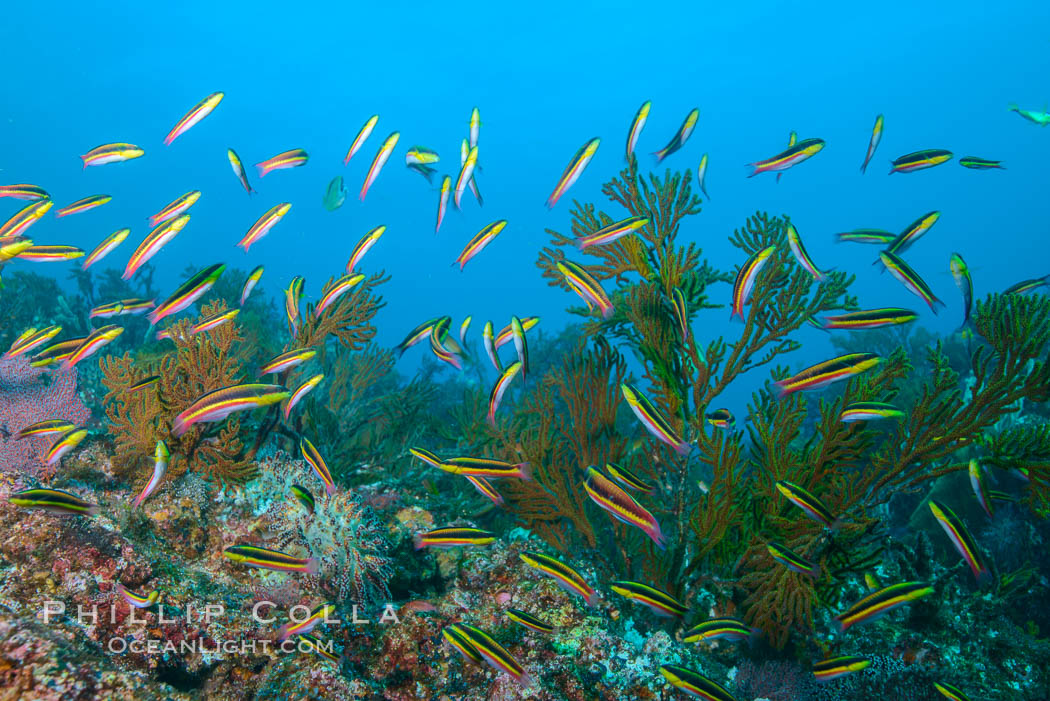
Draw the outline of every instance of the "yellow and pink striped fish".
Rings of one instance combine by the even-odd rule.
[[[308,155],[306,151],[302,149],[292,149],[287,151],[280,153],[270,158],[255,164],[260,178],[276,170],[289,169],[304,166],[308,160]]]
[[[560,177],[546,203],[548,208],[553,208],[566,191],[577,181],[594,156],[600,143],[600,138],[592,138],[581,147],[572,158]]]
[[[93,195],[74,202],[56,211],[56,218],[64,217],[73,214],[82,213],[101,206],[111,201],[113,196],[105,195]]]
[[[143,240],[131,256],[121,277],[125,280],[131,279],[142,265],[155,255],[180,232],[190,220],[190,215],[182,214],[170,220],[164,221],[155,227]]]
[[[84,169],[90,166],[98,166],[111,163],[121,162],[138,158],[144,155],[144,150],[134,144],[119,142],[100,145],[92,149],[81,157]]]
[[[660,550],[665,550],[666,540],[654,516],[625,491],[592,466],[587,469],[584,485],[585,490],[592,501],[622,523],[638,528],[650,538]]]
[[[274,206],[265,213],[253,224],[245,235],[236,245],[242,247],[246,253],[249,251],[250,247],[264,236],[287,214],[291,207],[291,203],[284,202]]]
[[[744,318],[744,306],[747,302],[753,290],[759,274],[774,254],[776,247],[772,245],[754,253],[738,271],[734,282],[732,294],[732,307],[730,319],[737,315],[742,321]]]
[[[359,150],[364,143],[369,137],[373,131],[379,119],[379,115],[372,115],[365,123],[353,141],[343,161],[346,166],[352,158]]]
[[[130,233],[130,229],[124,228],[116,231],[105,238],[86,258],[82,264],[82,269],[86,269],[103,258],[110,253],[124,241]]]
[[[176,416],[172,424],[172,434],[179,438],[197,423],[209,423],[221,421],[236,412],[246,411],[279,403],[289,396],[290,392],[282,386],[267,384],[240,384],[207,392]]]
[[[198,190],[194,190],[184,194],[167,205],[155,214],[150,216],[150,226],[155,227],[161,223],[175,218],[183,213],[196,203],[201,196],[202,192]]]
[[[484,227],[478,234],[473,237],[453,263],[454,264],[459,263],[461,272],[464,269],[465,265],[493,240],[507,225],[507,220],[497,220]]]
[[[376,154],[370,166],[359,195],[359,200],[364,201],[368,191],[377,178],[380,172],[392,153],[400,137],[400,133],[395,131],[388,136]]]
[[[224,93],[220,91],[210,94],[198,103],[177,122],[164,139],[164,144],[169,145],[176,139],[198,123],[212,112],[224,97]]]

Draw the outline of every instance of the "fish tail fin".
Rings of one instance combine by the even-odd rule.
[[[317,558],[309,558],[306,563],[305,568],[307,573],[314,576],[318,575],[319,571],[319,562]]]
[[[1009,103],[1008,106],[1008,111],[1013,112],[1019,111],[1019,108],[1017,104],[1013,103]]]
[[[414,550],[419,550],[424,549],[425,545],[423,541],[423,533],[418,533],[413,535],[413,542]]]
[[[993,576],[990,570],[986,567],[981,568],[976,575],[976,582],[979,587],[983,587],[991,584],[993,580]]]
[[[332,483],[326,485],[326,492],[329,497],[334,496],[337,490],[336,484]]]
[[[750,633],[747,639],[748,645],[753,648],[759,641],[763,633],[761,629],[757,627],[750,627]]]
[[[516,467],[518,468],[518,475],[521,479],[526,480],[532,480],[532,469],[530,463],[527,462],[517,463]]]
[[[283,643],[289,636],[289,630],[290,624],[284,624],[278,629],[277,636],[277,643]]]
[[[862,165],[861,164],[860,171],[862,174],[866,174],[866,170],[868,163],[867,159]]]
[[[91,505],[87,510],[87,514],[90,516],[97,516],[100,512],[100,505]]]

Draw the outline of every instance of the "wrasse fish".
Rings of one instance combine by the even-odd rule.
[[[597,596],[594,590],[576,570],[553,558],[539,553],[525,552],[519,555],[520,559],[528,566],[556,580],[559,586],[569,592],[581,596],[589,606],[595,606],[597,602]]]
[[[992,576],[991,572],[983,561],[975,542],[963,523],[946,505],[931,499],[929,503],[929,508],[953,545],[970,568],[978,585],[982,586],[990,583]]]
[[[839,526],[840,522],[819,499],[799,485],[785,480],[779,480],[775,485],[778,491],[792,503],[799,508],[811,519],[821,524],[825,527],[834,530]]]
[[[528,629],[541,633],[548,634],[553,633],[555,627],[524,611],[512,608],[506,611],[505,614],[509,619]]]
[[[304,459],[310,466],[315,476],[324,484],[326,492],[328,496],[333,496],[337,489],[333,479],[325,461],[314,445],[305,437],[301,437],[300,444],[300,449]]]
[[[682,148],[695,129],[696,124],[699,116],[699,109],[695,108],[688,113],[679,129],[668,144],[662,149],[653,154],[656,158],[657,163],[662,162],[665,158],[674,153]]]
[[[883,245],[888,245],[896,239],[897,235],[887,231],[876,229],[859,229],[848,232],[835,234],[838,242],[850,242]]]
[[[598,308],[603,319],[610,319],[615,311],[612,303],[599,282],[583,267],[566,259],[557,262],[557,268],[571,289],[577,293],[587,304],[589,309]]]
[[[513,329],[510,323],[500,330],[499,334],[495,336],[494,346],[497,350],[504,345],[512,340],[513,336]],[[526,333],[534,327],[540,322],[541,317],[537,316],[520,317],[521,327]]]
[[[153,309],[156,305],[154,299],[129,298],[120,301],[124,308],[120,315],[139,315],[147,312]]]
[[[192,326],[189,331],[190,335],[194,335],[204,332],[211,331],[233,320],[239,313],[240,309],[233,309],[217,313],[203,319]]]
[[[359,241],[355,246],[348,261],[345,272],[348,274],[352,273],[364,256],[379,240],[385,232],[387,227],[384,225],[379,225],[368,231]]]
[[[625,467],[616,463],[608,462],[605,466],[606,471],[615,481],[628,488],[647,494],[651,494],[655,492],[655,485],[646,481]]]
[[[1050,124],[1050,112],[1045,111],[1030,110],[1022,109],[1017,106],[1011,104],[1008,108],[1009,111],[1014,112],[1026,120],[1044,127]]]
[[[281,626],[278,631],[278,643],[283,642],[291,636],[310,633],[316,627],[323,622],[328,622],[328,617],[336,612],[336,606],[333,604],[326,603],[318,606],[313,609],[308,617],[301,621],[289,623]]]
[[[971,169],[983,170],[996,169],[1006,169],[1002,165],[1002,161],[995,160],[991,160],[973,156],[959,158],[959,163],[964,167]]]
[[[210,290],[225,269],[225,264],[214,264],[203,269],[188,279],[168,298],[149,313],[147,317],[153,326],[162,319],[185,309]]]
[[[553,208],[566,191],[577,181],[595,154],[600,143],[600,138],[592,138],[581,147],[574,155],[558,180],[553,191],[546,201],[547,208]]]
[[[428,532],[415,534],[413,538],[414,548],[418,550],[429,547],[438,548],[447,548],[469,546],[479,546],[491,544],[496,540],[495,536],[492,532],[476,528],[456,527],[436,528]]]
[[[154,470],[152,476],[139,495],[135,497],[132,503],[132,509],[137,508],[150,496],[155,492],[164,476],[168,464],[170,459],[170,452],[165,442],[160,439],[156,444],[154,456]]]
[[[85,154],[80,156],[83,162],[83,169],[92,166],[97,166],[135,159],[144,155],[144,150],[136,145],[128,143],[117,142],[100,145],[92,149]]]
[[[147,609],[154,605],[160,598],[160,593],[157,589],[152,591],[147,595],[143,595],[128,589],[118,582],[114,587],[115,591],[120,595],[129,606],[141,609]]]
[[[447,210],[447,206],[452,189],[452,180],[450,175],[444,175],[440,188],[439,200],[435,228],[435,235],[439,231]]]
[[[47,213],[53,206],[53,201],[49,199],[43,199],[26,205],[7,220],[0,228],[0,239],[10,239],[22,236],[27,229]]]
[[[198,123],[212,112],[224,98],[224,93],[220,91],[208,95],[187,112],[175,125],[164,139],[164,144],[168,145]]]
[[[1027,294],[1050,284],[1050,275],[1040,278],[1030,279],[1019,282],[1009,287],[1003,291],[1003,295],[1017,294],[1020,295]]]
[[[105,238],[85,259],[82,264],[81,268],[85,270],[103,258],[110,253],[126,239],[130,233],[130,229],[124,228],[116,231]]]
[[[773,560],[794,572],[807,575],[815,578],[819,576],[820,570],[820,565],[804,558],[782,544],[772,542],[767,545],[768,551]]]
[[[935,682],[934,687],[942,696],[953,701],[969,701],[969,697],[956,687],[946,683],[940,682]]]
[[[250,294],[258,283],[264,271],[264,267],[261,265],[253,269],[249,274],[243,286],[239,301],[240,306],[244,305]]]
[[[688,695],[708,701],[735,701],[734,697],[725,688],[696,671],[681,666],[665,664],[660,666],[659,671],[670,684]]]
[[[971,459],[968,464],[968,471],[969,479],[977,500],[980,506],[990,518],[994,515],[990,497],[992,493],[987,490],[984,474],[980,464],[976,459]]]
[[[761,173],[784,171],[810,158],[820,152],[825,147],[825,140],[817,138],[813,138],[800,141],[782,152],[770,158],[750,163],[754,170],[748,177],[753,177]]]
[[[595,245],[607,245],[627,235],[634,233],[649,223],[649,219],[641,217],[631,217],[605,226],[593,233],[575,239],[575,244],[580,251]]]
[[[881,361],[881,357],[872,353],[853,353],[834,358],[809,367],[790,377],[777,381],[773,384],[778,388],[778,397],[782,398],[797,391],[809,391],[823,388],[835,382],[848,379],[860,373],[868,370],[878,365]]]
[[[621,390],[626,402],[634,414],[652,436],[671,447],[681,456],[686,456],[690,451],[690,445],[680,436],[660,410],[651,403],[647,397],[629,383],[625,382],[621,384]]]
[[[863,598],[844,612],[835,617],[837,627],[840,633],[857,624],[877,619],[886,613],[898,607],[933,593],[933,588],[920,582],[904,582],[885,587]]]
[[[16,440],[21,440],[30,436],[43,436],[64,433],[77,427],[71,422],[60,419],[49,419],[36,422],[21,429],[17,435]]]
[[[280,153],[270,158],[255,164],[260,179],[274,170],[289,169],[303,166],[307,163],[309,156],[305,150],[297,148]]]
[[[26,250],[33,246],[33,241],[23,236],[13,236],[6,238],[0,238],[0,263],[2,263],[16,257]]]
[[[526,480],[532,480],[529,462],[511,463],[499,460],[487,458],[461,457],[454,457],[440,462],[437,467],[449,473],[470,476],[489,478],[501,478],[514,477]]]
[[[86,515],[93,516],[98,513],[99,507],[84,500],[78,496],[67,491],[40,487],[12,493],[8,498],[9,503],[25,508],[38,509],[61,515]]]
[[[412,146],[406,152],[405,160],[407,165],[429,165],[440,162],[440,158],[437,152],[431,149],[420,146]]]
[[[933,211],[924,214],[903,230],[890,244],[886,250],[890,253],[899,256],[903,254],[913,244],[936,224],[941,215],[939,211]]]
[[[519,683],[525,686],[531,685],[532,681],[530,676],[521,665],[511,654],[488,635],[476,627],[465,624],[459,624],[458,629],[480,657],[496,670],[507,673]]]
[[[949,265],[950,270],[956,285],[962,294],[964,307],[964,317],[960,328],[965,327],[969,323],[972,310],[973,286],[972,280],[969,269],[962,257],[957,253],[952,253],[950,258]]]
[[[459,333],[459,338],[460,344],[465,345],[465,337],[470,325],[472,320],[472,316],[468,315],[461,323]]]
[[[478,201],[479,206],[483,206],[483,199],[478,188],[474,171],[480,170],[480,166],[475,164],[471,171],[470,177],[467,182],[467,186]],[[472,149],[476,147],[470,146],[467,139],[463,139],[461,143],[460,158],[461,168],[465,165],[470,155]],[[456,207],[460,208],[457,202]]]
[[[898,172],[905,173],[913,172],[933,167],[945,163],[953,157],[952,152],[942,149],[927,149],[904,155],[892,161],[890,174]]]
[[[662,533],[659,524],[653,514],[639,504],[634,498],[592,466],[587,469],[584,485],[585,490],[592,501],[616,519],[627,525],[637,527],[651,539],[660,550],[665,550],[666,538]]]
[[[60,435],[53,443],[50,447],[44,459],[45,464],[49,466],[57,464],[61,461],[61,459],[80,444],[88,434],[87,430],[78,428],[73,428]]]
[[[97,318],[101,318],[105,319],[114,317],[120,315],[123,311],[123,303],[119,301],[100,305],[93,308],[89,311],[89,319]]]
[[[374,183],[383,167],[389,158],[399,139],[400,133],[395,131],[389,135],[375,155],[359,194],[359,200],[364,200],[370,187]]]
[[[937,298],[927,284],[910,266],[897,256],[887,251],[883,251],[879,256],[885,266],[896,279],[904,285],[907,290],[918,296],[925,301],[933,312],[937,314],[937,305],[945,306],[943,302]]]
[[[182,214],[172,219],[164,221],[155,227],[143,240],[131,256],[121,277],[125,280],[131,279],[142,265],[159,252],[161,248],[171,241],[184,228],[190,219],[190,215]]]
[[[475,106],[472,109],[468,125],[469,133],[469,146],[472,148],[477,146],[479,141],[480,128],[481,124],[479,108]]]
[[[504,500],[502,496],[485,478],[468,475],[464,476],[474,486],[477,491],[491,500],[495,506],[499,506],[503,504]]]
[[[498,220],[483,227],[479,233],[473,237],[453,263],[454,264],[459,263],[461,272],[464,269],[465,265],[493,240],[507,225],[507,220]]]
[[[850,312],[835,316],[828,316],[824,318],[823,329],[869,329],[910,323],[918,318],[918,314],[910,310],[898,308],[883,308]]]
[[[395,347],[400,357],[407,349],[415,345],[429,336],[431,328],[441,319],[449,318],[449,322],[451,317],[439,317],[422,323],[416,327]]]
[[[239,156],[232,148],[228,148],[227,153],[228,159],[232,169],[245,191],[250,195],[256,192],[250,185],[247,177],[247,173]]]
[[[450,645],[456,649],[468,660],[479,665],[483,662],[483,658],[474,647],[474,645],[461,629],[460,624],[452,624],[443,628],[442,633],[443,637]]]
[[[689,609],[668,593],[647,585],[631,581],[614,581],[609,584],[612,591],[628,599],[644,604],[660,616],[672,618],[682,618]]]
[[[734,282],[732,296],[732,307],[730,319],[737,315],[742,321],[744,318],[744,305],[748,302],[757,280],[759,274],[773,256],[776,247],[772,245],[754,253],[738,270]]]
[[[705,420],[714,427],[725,430],[732,430],[735,425],[735,419],[729,409],[725,408],[721,408],[705,414]]]
[[[33,262],[60,262],[83,257],[85,254],[83,250],[73,246],[61,245],[36,245],[26,248],[16,256],[18,259]]]
[[[795,145],[798,140],[796,131],[791,131],[789,135],[789,139],[787,145],[789,148]],[[776,178],[775,182],[779,183],[783,175],[784,171],[780,171],[776,173]]]
[[[305,396],[316,388],[325,377],[323,373],[313,376],[302,383],[293,391],[288,399],[285,403],[283,410],[285,420],[289,420],[291,411]]]
[[[688,307],[686,299],[682,290],[677,286],[672,288],[670,296],[675,319],[683,341],[689,337],[690,325]]]
[[[498,372],[502,372],[502,366],[498,355],[495,337],[493,329],[493,325],[491,321],[487,321],[483,329],[483,346],[493,366]]]
[[[27,330],[17,338],[15,340],[4,355],[3,358],[13,358],[28,353],[47,342],[61,332],[62,327],[57,325],[53,325],[40,330],[33,328]]]
[[[476,169],[478,156],[478,146],[470,147],[467,153],[466,158],[462,160],[461,169],[457,177],[453,195],[453,201],[456,208],[460,209],[462,197],[468,185],[472,181],[474,170]]]
[[[56,211],[56,218],[64,217],[72,214],[81,213],[101,206],[111,201],[113,196],[105,195],[93,195],[74,202]]]
[[[868,421],[893,418],[900,418],[904,416],[904,412],[887,403],[867,401],[851,402],[845,406],[840,416],[840,420],[844,422]]]
[[[290,392],[282,386],[266,384],[239,384],[205,393],[174,418],[172,426],[172,434],[176,437],[181,437],[195,424],[221,421],[233,413],[241,411],[246,411],[279,403],[289,396]]]
[[[739,619],[732,617],[721,617],[707,620],[689,629],[683,636],[683,643],[710,641],[722,639],[735,642],[750,641],[754,640],[758,633],[757,629],[752,629]]]
[[[312,513],[315,507],[315,500],[311,492],[301,485],[294,484],[290,486],[290,490],[296,499],[304,508],[307,512]]]
[[[347,165],[352,158],[359,150],[364,143],[369,137],[373,131],[379,119],[379,115],[373,115],[366,121],[354,139],[345,156],[343,162],[344,166]]]
[[[38,353],[32,356],[30,364],[33,367],[43,367],[67,359],[80,346],[87,337],[77,337],[55,343],[43,349]]]
[[[324,293],[314,309],[314,314],[315,318],[319,318],[323,313],[327,309],[339,299],[343,295],[364,280],[365,276],[362,274],[346,274],[330,284],[330,286]]]
[[[529,359],[528,350],[524,327],[520,319],[516,316],[512,316],[510,326],[511,326],[513,341],[518,359],[521,364],[521,370],[524,382],[529,366]]]
[[[194,190],[186,193],[173,201],[167,205],[157,213],[150,216],[150,226],[155,227],[159,224],[174,218],[182,214],[198,201],[202,193],[198,190]]]
[[[109,344],[125,331],[122,327],[114,325],[108,325],[99,328],[89,334],[70,356],[63,361],[63,368],[67,369],[74,366],[81,361],[93,355],[104,346]]]
[[[878,146],[881,140],[882,136],[884,119],[882,113],[876,117],[865,158],[860,168],[862,173],[866,173],[866,169]]]
[[[291,203],[284,202],[274,206],[266,212],[253,224],[245,235],[237,244],[247,253],[252,245],[264,236],[287,214],[291,207]]]
[[[634,151],[638,140],[648,118],[652,102],[647,100],[641,105],[631,123],[626,143],[626,158],[629,163]]]
[[[16,184],[0,186],[0,198],[6,197],[33,202],[49,198],[50,196],[43,188],[30,184]]]
[[[431,327],[429,337],[431,350],[438,359],[451,365],[458,370],[462,370],[462,362],[458,354],[453,352],[448,348],[446,348],[445,343],[441,338],[445,337],[450,346],[454,343],[451,339],[447,339],[447,327],[436,326]]]
[[[299,635],[297,644],[305,646],[313,652],[321,657],[337,664],[341,666],[343,659],[343,655],[337,655],[330,651],[332,646],[330,642],[322,640],[314,635],[304,633]]]
[[[710,200],[710,198],[706,190],[705,182],[708,163],[708,154],[704,153],[701,158],[697,171],[697,184],[699,189],[704,196],[705,199]]]
[[[523,366],[521,361],[516,361],[506,367],[494,385],[490,394],[487,417],[489,424],[495,428],[495,413],[501,402],[504,394],[511,383]]]
[[[233,561],[249,567],[284,572],[296,572],[314,575],[318,574],[319,564],[316,558],[297,558],[282,552],[261,547],[246,545],[236,545],[225,549],[223,555]]]
[[[814,663],[813,668],[813,674],[817,681],[823,683],[867,668],[871,662],[869,658],[854,656],[841,656]]]
[[[818,282],[822,282],[826,279],[827,271],[821,271],[814,263],[806,250],[798,233],[796,228],[792,224],[788,223],[786,229],[790,249],[799,264]]]

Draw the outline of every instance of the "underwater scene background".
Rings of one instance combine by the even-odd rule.
[[[791,699],[1050,699],[1050,527],[1050,268],[1045,253],[1050,11],[1044,3],[889,3],[874,8],[836,4],[538,3],[522,6],[187,3],[166,7],[127,3],[6,6],[0,53],[6,61],[0,149],[0,699]]]

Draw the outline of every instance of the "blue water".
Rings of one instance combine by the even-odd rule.
[[[694,170],[703,152],[711,154],[706,186],[714,199],[684,228],[682,239],[699,241],[716,266],[732,270],[743,258],[725,239],[754,209],[790,214],[818,265],[855,272],[861,306],[901,306],[924,310],[922,323],[947,333],[961,320],[960,298],[947,272],[949,253],[959,251],[972,267],[977,297],[1050,271],[1041,249],[1050,207],[1044,185],[1050,133],[1006,111],[1009,102],[1041,110],[1050,98],[1045,78],[1050,72],[1050,7],[1043,3],[883,3],[860,5],[763,2],[714,6],[696,3],[533,3],[514,7],[420,3],[398,6],[335,2],[322,11],[268,2],[232,4],[189,2],[173,8],[121,2],[90,8],[67,3],[5,6],[0,45],[6,67],[0,129],[0,182],[34,182],[51,192],[58,207],[90,194],[111,193],[114,201],[98,210],[62,219],[49,215],[31,230],[36,243],[72,244],[89,250],[114,229],[130,225],[133,235],[100,267],[121,266],[147,230],[146,217],[189,189],[203,190],[187,228],[155,258],[162,296],[181,281],[184,267],[222,261],[243,270],[266,265],[261,289],[275,295],[297,274],[307,277],[306,294],[315,299],[325,279],[341,274],[353,244],[371,227],[385,223],[388,232],[366,257],[363,271],[386,269],[394,279],[381,290],[389,305],[379,315],[379,343],[392,346],[417,322],[444,313],[502,326],[512,315],[540,314],[548,332],[564,326],[577,297],[546,285],[534,263],[548,226],[566,232],[572,199],[600,200],[600,185],[622,167],[627,127],[641,101],[654,104],[638,148],[644,154],[665,146],[690,108],[700,107],[700,119],[690,142],[663,165]],[[832,233],[864,226],[898,230],[933,208],[942,211],[941,221],[907,256],[949,307],[934,319],[918,299],[872,265],[876,247],[832,243]],[[459,143],[474,105],[481,109],[481,209],[468,194],[462,214],[451,210],[438,236],[433,235],[437,190],[404,166],[404,150],[418,143],[440,152],[439,174],[458,172]],[[1008,171],[972,172],[952,163],[929,171],[887,176],[889,159],[927,147],[1004,160]],[[779,152],[791,131],[827,140],[826,150],[775,182],[771,173],[747,180],[744,164]],[[543,204],[572,153],[594,135],[603,139],[597,155],[579,182],[551,212]],[[134,142],[148,151],[140,160],[82,170],[78,155],[109,140]],[[168,148],[161,139],[188,108],[216,89],[227,95],[216,111]],[[233,246],[260,214],[281,200],[294,203],[290,214],[247,255]],[[506,231],[461,272],[450,264],[474,232],[495,219],[508,219]],[[381,140],[394,130],[402,132],[399,145],[363,204],[356,195]],[[259,178],[251,164],[297,146],[311,153],[308,166]],[[374,112],[381,116],[374,135],[347,168],[341,160],[359,127]],[[325,212],[320,198],[335,175],[344,175],[351,195],[340,211]],[[884,139],[866,176],[858,173],[876,113],[886,118]],[[805,330],[806,349],[791,359],[795,365],[826,358],[832,349],[819,332]],[[237,149],[259,194],[247,197],[226,162],[226,147]],[[725,332],[728,310],[717,310],[697,320],[699,338]],[[64,278],[70,262],[32,267]],[[3,219],[23,203],[0,200]],[[714,290],[728,302],[729,285]]]

